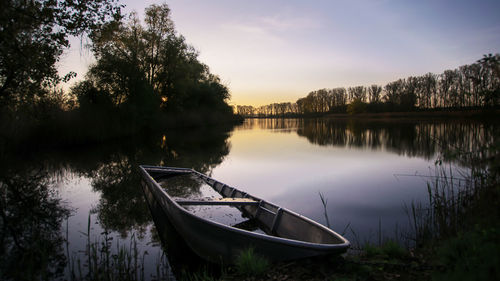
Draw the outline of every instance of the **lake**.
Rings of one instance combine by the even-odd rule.
[[[100,145],[35,152],[28,150],[9,157],[0,180],[5,192],[1,206],[4,210],[3,230],[3,263],[12,263],[13,271],[20,266],[15,264],[22,256],[21,245],[45,245],[38,251],[48,258],[42,263],[51,268],[55,276],[77,270],[79,260],[84,273],[88,243],[109,243],[113,252],[119,247],[138,248],[146,279],[155,274],[157,261],[172,261],[174,272],[183,260],[168,252],[177,245],[163,245],[168,254],[163,254],[161,240],[153,222],[139,183],[138,164],[189,167],[199,171],[222,182],[297,212],[332,228],[349,239],[355,248],[367,242],[376,243],[381,239],[395,239],[403,243],[410,243],[406,237],[412,233],[405,207],[414,202],[428,202],[427,183],[434,180],[437,160],[453,176],[458,179],[468,172],[466,165],[446,156],[446,151],[474,151],[486,144],[492,143],[500,128],[497,123],[473,121],[407,121],[304,119],[247,119],[243,124],[232,128],[213,128],[174,130],[151,136],[138,137]],[[326,201],[326,206],[321,202],[320,193]],[[70,266],[65,267],[69,255]]]

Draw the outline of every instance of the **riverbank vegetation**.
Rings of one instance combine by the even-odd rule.
[[[246,117],[284,117],[323,116],[331,114],[349,114],[395,112],[421,112],[439,111],[443,112],[471,110],[498,109],[500,102],[500,54],[493,55],[489,54],[475,64],[465,65],[453,70],[446,70],[441,74],[428,73],[422,76],[410,77],[394,81],[382,86],[378,85],[347,87],[341,87],[330,89],[321,89],[311,92],[305,97],[301,98],[294,102],[275,103],[258,107],[240,105],[236,106],[237,113]]]
[[[1,12],[2,18],[0,61],[0,128],[2,144],[16,144],[37,139],[36,143],[75,144],[93,142],[155,130],[178,127],[211,125],[223,122],[234,122],[236,118],[227,102],[230,97],[228,88],[220,82],[219,78],[210,72],[208,66],[198,60],[198,52],[185,41],[184,37],[176,32],[167,4],[149,6],[145,11],[144,21],[140,22],[138,14],[123,15],[120,10],[123,6],[114,0],[86,1],[76,3],[69,1],[40,1],[7,1]],[[62,88],[61,82],[68,82],[77,75],[73,72],[60,76],[57,72],[57,64],[69,44],[70,35],[89,39],[85,46],[95,56],[95,62],[90,68],[85,78],[73,85],[69,91]]]
[[[500,212],[498,206],[500,198],[500,148],[497,140],[495,144],[473,151],[463,151],[452,148],[445,151],[436,161],[436,173],[428,178],[428,202],[414,202],[407,206],[408,218],[411,229],[398,235],[397,240],[382,237],[380,229],[378,244],[366,243],[343,257],[322,257],[274,264],[257,279],[254,274],[240,272],[235,268],[227,271],[221,280],[498,280],[500,276],[498,251],[500,251]],[[453,174],[452,169],[444,163],[444,159],[456,159],[463,163],[467,163],[469,169],[467,174]]]

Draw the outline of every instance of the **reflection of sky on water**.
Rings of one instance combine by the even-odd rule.
[[[326,224],[319,192],[328,200],[327,211],[333,229],[341,233],[348,224],[360,239],[358,240],[349,228],[346,235],[352,242],[376,241],[380,222],[384,236],[393,236],[397,224],[400,231],[408,228],[408,219],[403,206],[414,201],[427,202],[426,179],[410,175],[433,175],[434,164],[439,148],[432,139],[441,138],[454,147],[476,148],[484,142],[492,142],[494,125],[476,123],[388,122],[362,123],[357,122],[307,119],[259,119],[247,121],[229,134],[226,130],[207,129],[165,132],[166,137],[150,143],[135,143],[90,149],[68,159],[55,157],[52,161],[62,167],[55,166],[54,185],[65,204],[74,210],[68,222],[71,254],[85,259],[86,236],[88,216],[91,211],[91,241],[95,242],[101,235],[104,225],[112,229],[111,236],[122,245],[129,245],[132,234],[136,238],[140,251],[149,253],[145,256],[146,274],[153,272],[158,256],[162,251],[151,220],[151,215],[144,201],[138,175],[132,170],[141,164],[189,167],[210,175],[215,179],[261,198],[277,204],[322,223]],[[182,192],[193,195],[203,191],[201,185],[188,183]],[[224,223],[233,223],[241,217],[225,216],[223,208],[218,208]],[[66,222],[61,225],[65,237]]]
[[[257,196],[288,208],[322,223],[326,224],[319,192],[328,199],[328,215],[335,230],[341,232],[348,223],[361,239],[377,238],[371,234],[378,232],[380,219],[383,233],[389,236],[393,235],[396,225],[400,228],[408,226],[408,218],[404,208],[405,203],[409,205],[413,201],[427,201],[426,182],[424,178],[403,175],[429,175],[434,166],[434,160],[427,160],[416,157],[409,157],[386,150],[383,145],[376,149],[363,147],[331,146],[321,146],[311,143],[305,138],[283,130],[264,129],[257,126],[248,130],[235,130],[231,137],[231,151],[223,163],[214,169],[213,177],[225,183],[239,188]],[[349,230],[347,237],[353,238]]]

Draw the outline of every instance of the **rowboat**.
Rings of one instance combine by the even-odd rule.
[[[334,231],[310,219],[217,181],[192,169],[184,168],[141,165],[142,185],[145,197],[149,205],[160,206],[163,214],[170,222],[192,250],[201,257],[211,262],[232,263],[242,252],[252,248],[255,254],[265,257],[272,261],[282,261],[331,254],[340,254],[346,252],[351,243]]]

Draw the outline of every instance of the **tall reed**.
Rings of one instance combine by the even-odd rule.
[[[320,197],[321,202],[322,202],[324,214],[326,222],[328,228],[330,228],[330,221],[328,215],[327,207],[328,199],[324,197],[324,195],[320,192],[318,192],[318,193]]]
[[[85,256],[70,255],[68,238],[68,222],[66,225],[66,249],[67,259],[68,279],[73,281],[78,280],[105,280],[109,281],[120,280],[130,280],[134,281],[151,280],[175,280],[165,255],[163,254],[157,258],[155,266],[156,275],[145,276],[145,258],[148,252],[139,250],[135,234],[132,234],[131,238],[128,244],[124,244],[118,239],[114,239],[107,230],[103,231],[93,242],[91,238],[91,216],[89,213],[87,228],[87,232],[79,232],[86,237],[85,251],[80,252]],[[117,247],[112,247],[114,243]]]
[[[498,188],[498,181],[499,173],[495,168],[499,163],[498,155],[499,149],[498,146],[483,148],[476,152],[463,152],[454,150],[447,152],[435,162],[434,175],[428,177],[427,187],[428,203],[412,202],[409,206],[405,205],[406,210],[413,233],[413,238],[417,247],[435,241],[448,238],[471,228],[472,221],[478,218],[473,215],[480,209],[486,209],[497,203],[492,202],[493,198],[488,202],[487,197],[491,190]],[[443,164],[442,159],[456,159],[462,164],[468,166],[465,171],[451,164]]]

